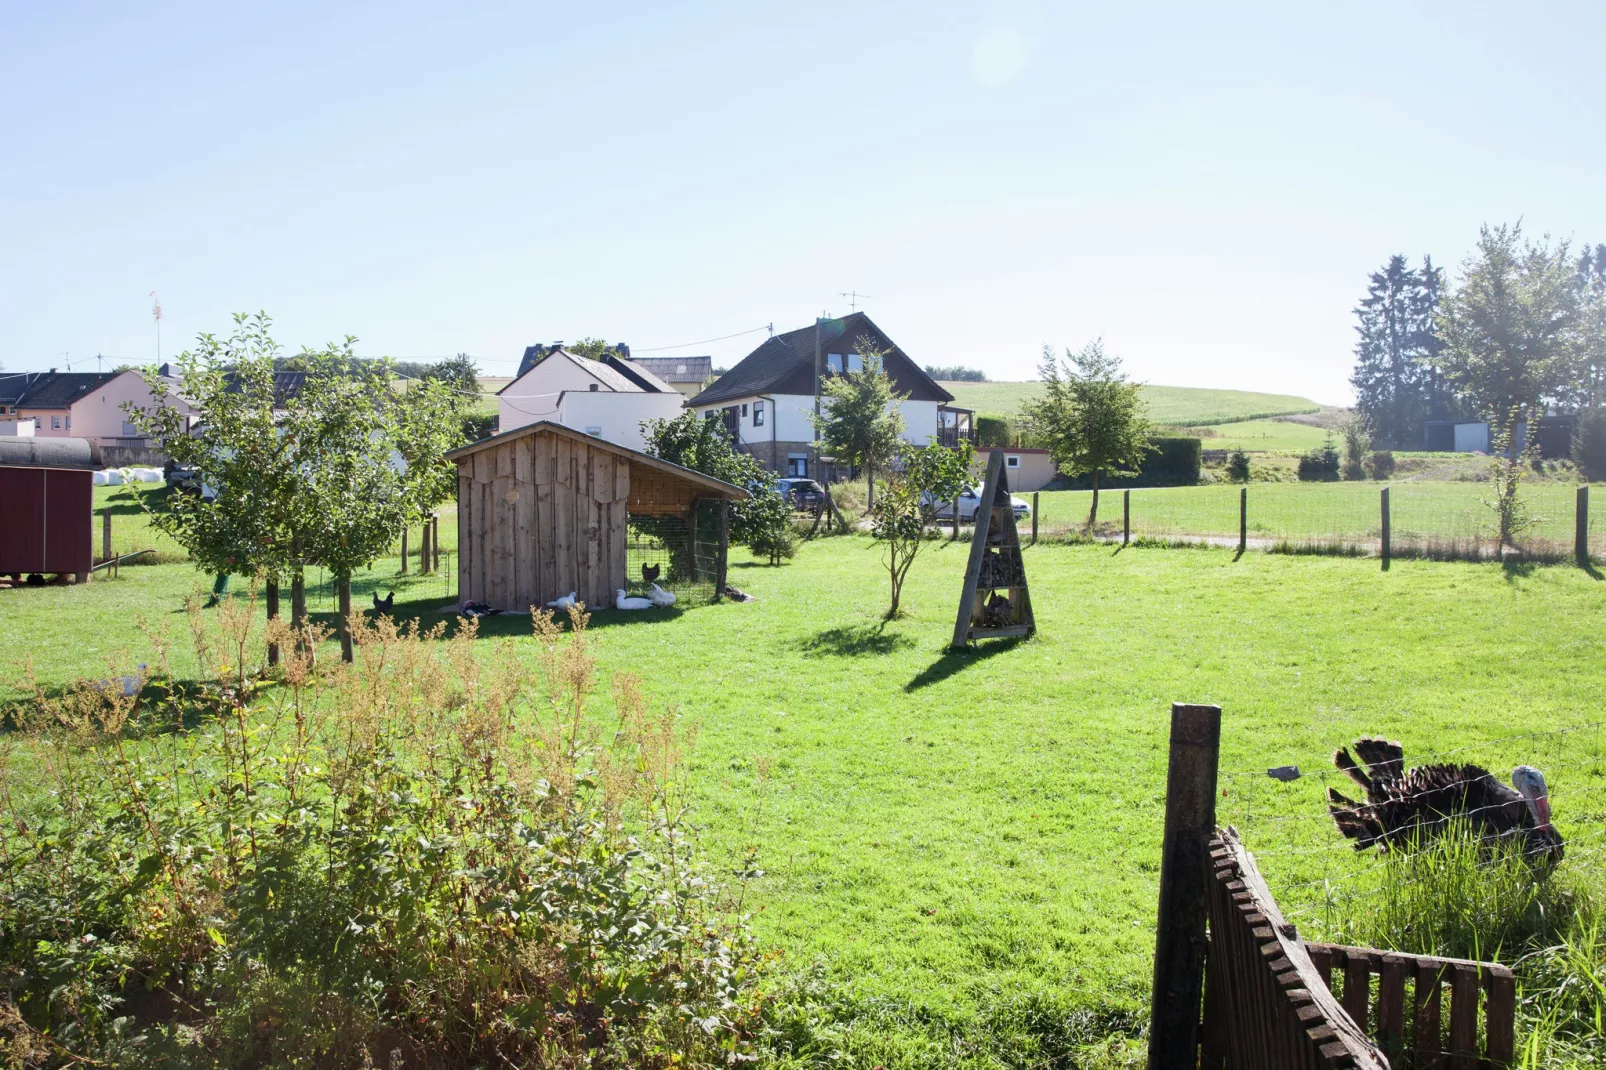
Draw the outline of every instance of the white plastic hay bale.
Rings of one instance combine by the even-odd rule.
[[[119,486],[124,484],[124,478],[122,472],[115,470],[108,470],[106,473],[106,485],[113,486]]]
[[[108,484],[108,474],[105,470],[95,471],[92,475],[92,483],[96,486],[103,486]]]
[[[140,483],[157,483],[162,482],[163,478],[161,471],[153,468],[141,468],[134,470],[134,475]]]

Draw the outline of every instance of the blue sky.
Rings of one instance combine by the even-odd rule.
[[[1371,4],[747,4],[6,5],[0,9],[0,98],[7,102],[0,189],[0,364],[13,371],[105,356],[142,363],[156,355],[149,291],[163,302],[162,351],[170,355],[238,310],[267,309],[289,349],[354,333],[361,352],[408,358],[470,352],[488,373],[508,372],[527,343],[599,335],[644,350],[847,311],[847,289],[874,295],[862,305],[917,361],[980,365],[996,378],[1031,378],[1043,342],[1074,346],[1098,335],[1147,382],[1291,391],[1331,402],[1347,401],[1354,307],[1369,272],[1396,250],[1457,265],[1484,223],[1523,219],[1531,232],[1606,242],[1606,110],[1598,73],[1606,4]],[[682,349],[733,363],[764,334]]]

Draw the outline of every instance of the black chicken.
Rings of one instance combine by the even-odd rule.
[[[393,614],[395,591],[389,593],[385,599],[380,599],[376,591],[372,595],[373,610],[378,614],[389,615]]]

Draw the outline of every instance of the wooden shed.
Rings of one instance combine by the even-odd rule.
[[[0,440],[0,541],[0,575],[66,574],[83,583],[89,579],[93,564],[93,473],[98,457],[91,443],[81,439],[46,439],[17,438]]]
[[[612,607],[618,590],[638,591],[646,586],[642,570],[686,601],[716,598],[722,585],[726,547],[725,502],[748,497],[747,491],[711,477],[555,423],[541,421],[471,444],[448,455],[458,466],[458,577],[460,598],[519,612],[573,593],[591,609]]]

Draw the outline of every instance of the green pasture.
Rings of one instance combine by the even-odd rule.
[[[1376,542],[1381,526],[1380,482],[1255,483],[1248,486],[1248,527],[1251,540]],[[1492,494],[1488,483],[1405,481],[1390,484],[1391,536],[1396,543],[1439,541],[1493,542],[1494,512],[1482,501]],[[1139,488],[1131,490],[1132,536],[1237,538],[1239,531],[1239,485],[1219,484],[1199,487]],[[1522,492],[1539,521],[1524,540],[1555,549],[1572,547],[1577,486],[1555,482],[1531,484]],[[1083,528],[1090,507],[1091,491],[1040,492],[1039,534],[1059,534]],[[1606,493],[1591,494],[1591,544],[1597,554],[1606,555]],[[1122,522],[1122,491],[1100,494],[1099,531],[1119,533]]]
[[[1040,635],[957,654],[946,652],[967,545],[933,544],[909,577],[906,619],[882,622],[887,588],[881,548],[859,536],[807,543],[793,563],[772,569],[736,554],[731,580],[758,600],[646,613],[598,613],[593,623],[603,669],[638,674],[654,703],[675,707],[697,734],[690,765],[703,853],[727,877],[750,845],[764,874],[745,891],[763,940],[776,951],[777,1034],[765,1040],[773,1064],[879,1067],[1137,1065],[1154,936],[1169,702],[1220,702],[1224,716],[1220,818],[1240,828],[1293,920],[1314,937],[1374,863],[1342,846],[1324,811],[1332,748],[1365,733],[1401,738],[1411,758],[1448,750],[1504,773],[1523,761],[1545,770],[1568,849],[1562,875],[1583,880],[1596,870],[1606,799],[1606,736],[1598,729],[1536,735],[1601,720],[1598,698],[1606,684],[1605,585],[1578,568],[1402,561],[1386,574],[1366,560],[1044,543],[1025,552]],[[131,569],[87,586],[0,591],[0,646],[9,662],[31,658],[46,687],[146,658],[141,622],[187,649],[183,596],[208,580],[178,563]],[[396,578],[393,559],[358,580],[396,588],[401,615],[431,611],[442,603],[438,578]],[[530,645],[528,619],[513,614],[486,621],[482,642]],[[1080,498],[1053,494],[1044,512],[1072,516]],[[1290,764],[1306,774],[1288,785],[1265,777],[1265,769]],[[1376,487],[1332,487],[1332,495],[1374,493]]]
[[[1252,452],[1304,453],[1321,446],[1328,440],[1330,432],[1322,428],[1281,419],[1259,419],[1185,428],[1177,433],[1197,435],[1202,439],[1203,448],[1207,450],[1237,449]],[[1335,438],[1335,445],[1342,446]]]
[[[1148,406],[1148,417],[1156,423],[1181,426],[1204,425],[1315,411],[1321,407],[1315,401],[1296,396],[1233,390],[1144,385],[1141,394]],[[1025,400],[1035,397],[1041,392],[1041,382],[946,382],[941,384],[955,396],[956,404],[982,413],[1015,414]]]

